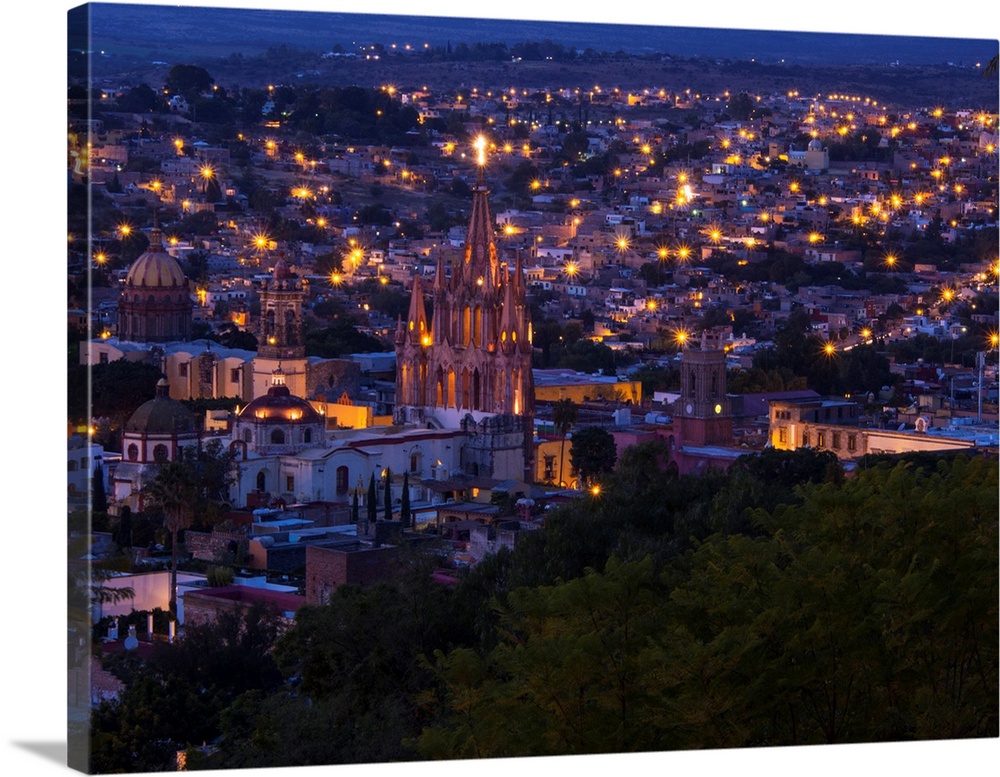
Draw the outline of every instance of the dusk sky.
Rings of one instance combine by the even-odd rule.
[[[7,260],[14,270],[6,285],[14,304],[5,305],[4,331],[12,335],[13,349],[6,376],[4,405],[12,408],[15,392],[24,401],[19,369],[49,361],[42,379],[31,381],[31,410],[17,406],[7,465],[9,486],[24,482],[6,516],[8,548],[2,578],[8,649],[4,663],[8,726],[3,759],[9,773],[23,775],[65,774],[65,587],[62,576],[65,535],[64,488],[49,488],[45,500],[28,499],[47,467],[53,467],[59,483],[65,434],[65,326],[63,322],[65,134],[65,11],[79,4],[33,3],[26,8],[28,19],[11,15],[4,55],[8,117],[4,124],[6,203],[17,208],[4,219],[8,228],[27,223],[29,230],[18,230]],[[510,0],[502,4],[465,4],[450,0],[424,0],[418,7],[429,15],[640,23],[660,25],[943,36],[1000,39],[995,0],[974,0],[961,4],[904,5],[853,0],[832,4],[777,0],[767,3],[649,4],[585,4],[569,0]],[[714,774],[738,765],[742,773],[781,775],[806,766],[812,774],[843,774],[845,769],[904,768],[908,775],[942,774],[959,764],[966,769],[999,761],[1000,739],[827,748],[587,757],[586,762],[540,760],[352,766],[351,774],[391,774],[448,777],[468,774],[469,769],[494,777],[514,770],[536,774],[544,769],[584,767],[585,775],[616,768]],[[360,9],[342,0],[273,2],[198,0],[183,5],[294,10],[413,14],[415,3],[398,0],[369,0]],[[307,771],[289,768],[234,772],[241,777],[300,777],[330,773],[333,768],[313,767]],[[27,196],[11,190],[16,186],[42,196]],[[628,18],[615,19],[616,9]]]

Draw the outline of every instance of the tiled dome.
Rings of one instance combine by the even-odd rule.
[[[188,283],[180,266],[174,258],[163,249],[162,231],[155,227],[150,231],[150,244],[148,250],[141,255],[131,266],[126,277],[126,286],[149,288],[166,288],[175,287],[186,288]]]

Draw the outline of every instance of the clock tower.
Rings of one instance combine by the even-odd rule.
[[[726,363],[725,352],[716,341],[710,340],[707,334],[703,332],[699,348],[688,348],[682,353],[681,372],[681,395],[674,405],[674,419],[682,444],[699,445],[731,445],[733,440],[733,422],[730,402],[726,393]]]

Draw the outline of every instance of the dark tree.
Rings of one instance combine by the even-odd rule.
[[[607,431],[599,427],[584,427],[574,432],[571,440],[571,449],[570,456],[573,467],[578,470],[582,481],[589,484],[595,476],[612,471],[616,462],[617,454],[614,437]]]
[[[377,519],[376,490],[374,474],[372,472],[370,479],[367,498],[367,518],[370,523],[375,523]]]
[[[732,118],[739,120],[744,121],[750,118],[754,110],[755,106],[754,100],[746,93],[741,93],[732,97],[728,105],[728,112]]]
[[[135,113],[148,113],[156,111],[161,104],[160,97],[148,84],[142,83],[124,93],[116,101],[116,107],[121,111]]]
[[[404,476],[401,499],[400,512],[400,520],[404,528],[409,528],[412,524],[412,519],[409,496],[409,487],[408,472],[404,472]]]
[[[99,462],[94,468],[92,479],[92,510],[96,513],[106,513],[108,508],[106,492],[105,488],[103,467]]]
[[[171,93],[176,93],[191,97],[209,90],[215,81],[204,68],[195,65],[177,64],[171,68],[164,82],[165,89]]]

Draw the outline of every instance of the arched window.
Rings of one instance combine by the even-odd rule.
[[[78,471],[78,465],[76,461],[70,460],[68,463],[68,471],[73,472]]]
[[[266,477],[264,471],[259,471],[256,477],[256,490],[259,492],[264,492],[266,489]]]
[[[252,439],[252,430],[248,428],[243,430],[243,441],[246,443],[250,443]]]
[[[310,428],[306,428],[303,433],[303,442],[307,444],[312,443],[312,431]]]
[[[168,457],[168,450],[166,445],[162,444],[157,444],[153,450],[153,459],[158,463],[166,462]]]
[[[337,494],[346,494],[349,486],[349,470],[347,466],[339,466],[336,471],[336,490]]]
[[[139,452],[137,445],[133,443],[128,446],[127,455],[129,461],[137,461]]]
[[[274,429],[271,433],[270,438],[270,443],[278,445],[285,443],[285,437],[284,430],[280,429]]]

